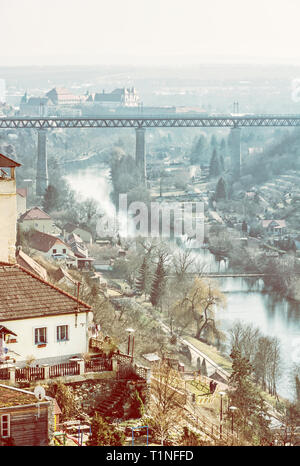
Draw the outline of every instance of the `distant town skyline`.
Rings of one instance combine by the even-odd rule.
[[[133,0],[112,0],[108,2],[96,0],[53,0],[49,2],[37,0],[0,0],[0,6],[2,42],[0,56],[1,66],[48,65],[95,65],[99,64],[164,65],[182,65],[202,63],[265,63],[300,64],[300,55],[299,51],[300,31],[298,25],[300,14],[300,3],[296,0],[253,0],[249,1],[231,0],[212,0],[208,2],[201,0]]]

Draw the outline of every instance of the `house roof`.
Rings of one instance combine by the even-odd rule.
[[[63,228],[67,233],[72,233],[77,229],[78,229],[90,234],[91,236],[91,232],[85,228],[83,228],[77,225],[70,223],[66,223]]]
[[[66,270],[61,267],[60,267],[52,274],[55,281],[59,282],[61,279],[66,278],[70,281],[76,284],[76,282]]]
[[[27,188],[17,188],[16,193],[25,198],[27,197]]]
[[[0,384],[0,408],[12,407],[16,405],[25,405],[32,404],[38,402],[34,394],[34,393],[13,387],[10,387],[6,385]]]
[[[30,220],[42,220],[46,219],[47,220],[51,220],[51,218],[48,214],[38,207],[33,207],[27,211],[22,215],[20,217],[19,221]]]
[[[263,220],[262,223],[263,228],[267,228],[271,225],[269,224],[274,224],[275,227],[284,228],[286,227],[286,223],[285,220],[275,220],[271,219],[273,220]]]
[[[47,316],[74,313],[76,309],[79,312],[85,312],[90,311],[91,307],[87,304],[46,281],[17,264],[0,263],[0,321],[6,321]]]
[[[0,325],[0,334],[8,335],[12,335],[17,336],[17,335],[6,327],[2,325]]]
[[[81,100],[80,96],[72,94],[68,89],[61,87],[62,88],[57,87],[59,88],[54,88],[47,92],[46,95],[53,103],[67,102],[71,102],[76,101],[80,102]]]
[[[64,241],[57,237],[35,230],[29,237],[28,241],[29,245],[32,249],[34,249],[38,250],[42,252],[47,252],[56,244],[61,244],[63,245],[70,250],[70,248]]]
[[[22,165],[16,162],[16,161],[11,159],[0,153],[0,167],[18,167]]]
[[[74,224],[70,223],[66,223],[63,228],[67,233],[71,233],[77,228],[79,228]]]
[[[42,278],[42,279],[47,280],[47,273],[46,269],[39,264],[33,259],[22,251],[23,250],[18,250],[16,255],[16,259],[17,263],[26,269]]]
[[[80,243],[83,248],[87,248],[86,247],[81,237],[74,233],[71,233],[68,237],[68,243],[71,244],[76,243]]]

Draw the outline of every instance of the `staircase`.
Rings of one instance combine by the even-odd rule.
[[[97,407],[97,412],[103,417],[119,417],[118,412],[117,405],[122,401],[125,396],[127,392],[126,387],[126,381],[124,382],[119,382],[117,386],[106,400],[105,400],[100,403],[102,404]]]

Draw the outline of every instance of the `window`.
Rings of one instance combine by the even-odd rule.
[[[63,249],[63,254],[66,254],[66,249]]]
[[[47,343],[47,328],[45,327],[41,328],[36,328],[35,331],[35,344],[42,344]]]
[[[57,249],[53,249],[53,254],[57,253]]]
[[[61,326],[57,326],[57,341],[65,341],[69,340],[69,330],[68,325],[63,325]]]
[[[10,415],[8,414],[1,416],[1,437],[4,438],[10,437]]]

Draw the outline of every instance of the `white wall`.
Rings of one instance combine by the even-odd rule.
[[[22,231],[27,231],[31,229],[34,229],[39,231],[45,233],[52,235],[57,235],[61,233],[61,231],[54,223],[53,219],[33,219],[31,220],[25,220],[21,222],[20,223],[20,227]]]
[[[57,241],[51,248],[47,253],[43,253],[46,258],[51,259],[53,254],[62,254],[67,254],[71,256],[74,256],[74,254],[72,250],[67,246]],[[56,250],[56,252],[54,253],[53,250]],[[66,250],[66,252],[62,252],[65,250]]]
[[[4,179],[0,178],[0,261],[7,262],[15,262],[15,253],[16,231],[17,212],[16,189],[16,183],[14,179]]]
[[[17,217],[18,217],[26,212],[26,197],[24,197],[17,193]]]
[[[18,356],[11,353],[11,357],[15,358],[17,363],[24,361],[30,356],[34,356],[36,360],[43,359],[63,359],[76,354],[81,354],[88,351],[88,327],[92,319],[92,312],[80,312],[77,317],[77,327],[75,327],[75,314],[69,314],[57,316],[43,317],[28,319],[9,321],[2,321],[1,323],[17,334],[17,343],[6,343],[5,345],[11,350],[20,355]],[[47,327],[47,343],[45,348],[38,348],[34,341],[35,333],[35,328]],[[69,341],[57,342],[56,329],[60,325],[69,325]]]

